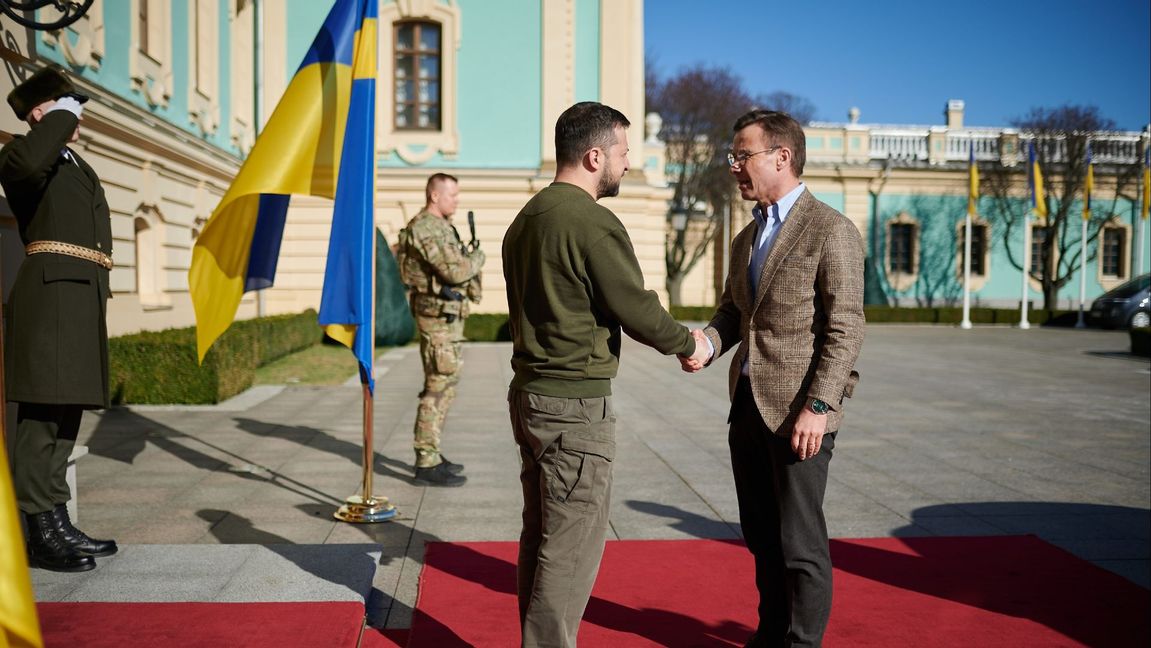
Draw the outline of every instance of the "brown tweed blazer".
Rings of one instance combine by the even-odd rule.
[[[738,345],[730,366],[729,389],[733,397],[745,356],[749,361],[749,376],[755,402],[767,426],[776,434],[790,436],[795,419],[810,398],[817,398],[830,404],[827,432],[838,431],[842,418],[843,399],[850,396],[859,376],[853,369],[864,339],[865,322],[863,309],[864,257],[861,234],[851,221],[804,190],[787,216],[762,267],[756,294],[752,294],[747,276],[752,246],[758,230],[754,221],[737,234],[732,244],[730,268],[718,309],[705,331],[716,350],[713,360]]]

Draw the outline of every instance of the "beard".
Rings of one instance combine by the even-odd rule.
[[[615,177],[615,172],[610,162],[606,162],[603,169],[603,173],[597,186],[597,200],[601,198],[618,196],[620,184],[622,177]]]

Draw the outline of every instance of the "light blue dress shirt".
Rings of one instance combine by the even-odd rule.
[[[748,269],[752,303],[758,293],[758,281],[764,264],[774,244],[780,230],[795,203],[806,187],[802,182],[773,205],[756,205],[751,211],[758,226]],[[740,371],[744,376],[748,376],[748,361],[745,357]]]

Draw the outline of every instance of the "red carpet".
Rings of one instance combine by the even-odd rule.
[[[333,602],[329,603],[40,603],[37,607],[46,648],[356,648],[364,616],[364,605],[356,602]]]
[[[1151,592],[1034,537],[865,539],[831,541],[835,572],[835,606],[824,644],[831,647],[1107,646],[1146,646],[1151,638]],[[741,645],[753,629],[756,600],[751,557],[741,545],[720,541],[609,541],[599,576],[579,633],[581,647],[673,646],[678,647]],[[513,646],[518,644],[515,580],[515,542],[429,543],[408,648],[446,648],[454,646]]]

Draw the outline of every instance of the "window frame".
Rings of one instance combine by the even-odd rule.
[[[912,288],[919,279],[921,226],[919,222],[906,212],[902,212],[894,218],[887,220],[885,228],[884,268],[888,284],[895,292],[903,292]],[[896,271],[893,264],[893,257],[895,249],[893,232],[896,226],[907,226],[910,236],[907,255],[911,271]]]
[[[978,230],[982,232],[983,240],[983,247],[982,254],[978,254],[973,248],[972,261],[971,290],[979,290],[990,277],[991,269],[991,258],[990,251],[993,232],[990,222],[975,215],[972,219],[973,246],[978,237],[974,234]],[[956,277],[962,283],[964,272],[963,262],[965,225],[964,220],[960,220],[956,228],[956,248],[955,257]],[[982,267],[983,273],[978,272],[976,268],[977,261]]]
[[[1101,225],[1097,241],[1096,279],[1104,290],[1109,290],[1118,286],[1132,278],[1132,259],[1134,251],[1132,226],[1119,218],[1113,216]],[[1114,232],[1122,237],[1119,243],[1120,261],[1119,274],[1104,273],[1104,255],[1107,232]]]
[[[393,95],[392,126],[397,131],[421,131],[440,132],[442,128],[443,113],[442,108],[442,75],[443,25],[433,21],[420,19],[410,19],[393,22],[393,56],[392,87]],[[404,83],[411,83],[413,90],[408,99],[401,104],[412,108],[412,124],[403,125],[399,124],[400,110],[399,87]],[[437,48],[433,50],[426,50],[422,48],[421,32],[426,28],[436,29]],[[420,100],[420,86],[423,82],[434,83],[437,88],[435,100],[424,102]],[[436,76],[422,75],[421,58],[435,55]],[[426,126],[418,125],[421,110],[423,106],[433,107],[437,118]],[[411,49],[401,49],[400,40],[400,30],[406,27],[412,27]],[[399,60],[405,56],[411,58],[410,76],[401,78]]]
[[[389,54],[379,56],[379,79],[394,79],[395,30],[392,26],[397,22],[418,20],[434,22],[440,24],[440,130],[425,129],[413,130],[394,128],[394,85],[379,92],[377,142],[381,160],[397,159],[409,165],[423,165],[438,156],[445,161],[456,161],[459,152],[458,115],[456,79],[458,68],[458,52],[461,42],[461,14],[457,0],[407,0],[379,5],[379,52]]]

